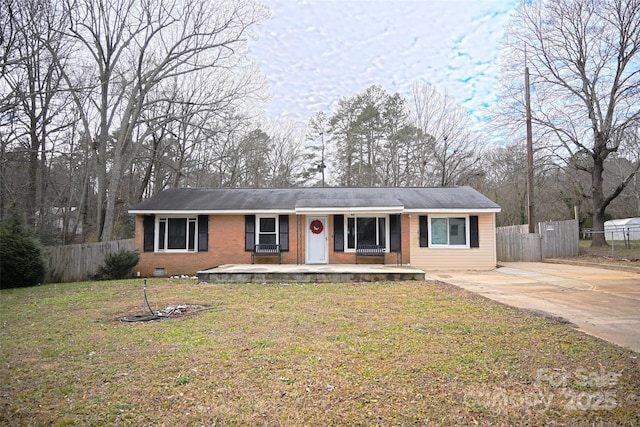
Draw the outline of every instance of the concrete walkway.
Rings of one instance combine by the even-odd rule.
[[[502,263],[500,268],[487,272],[443,272],[429,273],[426,278],[437,280],[455,285],[499,302],[524,309],[547,313],[553,316],[562,317],[584,332],[631,349],[640,353],[640,269],[636,271],[613,270],[608,268],[551,263],[517,262],[519,263]]]

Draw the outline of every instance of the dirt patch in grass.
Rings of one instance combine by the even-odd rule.
[[[140,311],[142,281],[92,282],[0,291],[0,364],[0,425],[391,425],[638,425],[640,421],[640,368],[637,354],[579,332],[559,322],[498,304],[457,288],[435,282],[257,285],[199,285],[192,281],[158,279],[149,284],[148,299],[153,308],[183,303],[210,307],[195,316],[184,316],[169,322],[124,323],[100,321]]]
[[[203,311],[208,309],[208,307],[197,304],[175,304],[169,305],[162,309],[155,310],[149,306],[145,302],[143,311],[138,313],[121,315],[112,320],[124,322],[140,322],[176,319],[186,316],[190,316],[195,315]]]

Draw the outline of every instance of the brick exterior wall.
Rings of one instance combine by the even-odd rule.
[[[198,271],[225,264],[251,264],[251,252],[244,250],[245,242],[245,215],[209,215],[209,222],[208,251],[204,252],[177,253],[165,252],[143,252],[143,216],[137,214],[136,219],[135,247],[140,253],[140,260],[134,271],[139,272],[141,276],[152,276],[155,269],[164,268],[168,275],[178,275],[182,274],[193,275]],[[295,215],[290,215],[289,220],[289,252],[282,252],[282,263],[293,264],[297,263],[297,241],[296,237],[297,227]],[[277,257],[261,257],[255,262],[264,263],[278,263]]]
[[[334,246],[334,233],[333,229],[334,225],[334,220],[332,215],[328,219],[330,232],[329,237],[329,264],[356,264],[356,254],[353,252],[336,252],[333,250]],[[409,215],[403,214],[401,217],[401,229],[402,263],[406,264],[410,263],[410,242],[409,235],[411,228]],[[378,264],[381,262],[379,257],[360,257],[357,263],[364,264]],[[388,264],[395,264],[399,261],[397,253],[387,253],[385,256],[385,262]]]
[[[143,216],[137,214],[136,221],[135,247],[140,253],[140,260],[134,271],[143,276],[152,276],[155,269],[165,269],[168,275],[193,275],[198,271],[225,264],[251,264],[251,252],[245,251],[245,215],[209,215],[209,226],[208,251],[187,253],[143,252]],[[288,264],[305,263],[306,216],[289,215],[289,252],[282,252],[282,264]],[[334,252],[333,227],[333,216],[329,215],[327,219],[328,233],[329,264],[356,264],[355,252]],[[410,238],[411,222],[408,215],[402,215],[401,223],[402,229],[402,260],[404,264],[410,263]],[[256,257],[256,263],[278,263],[277,257]],[[380,259],[373,257],[360,257],[358,263],[380,263]],[[395,264],[397,260],[397,253],[387,253],[385,259],[388,264]]]

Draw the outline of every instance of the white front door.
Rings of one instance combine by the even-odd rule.
[[[309,217],[306,222],[307,226],[306,239],[306,263],[311,264],[326,264],[328,259],[328,245],[327,222],[327,217]]]

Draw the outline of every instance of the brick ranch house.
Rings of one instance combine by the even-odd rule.
[[[180,188],[166,190],[132,207],[129,212],[135,215],[135,246],[141,255],[136,271],[148,277],[160,268],[168,274],[194,274],[198,271],[225,264],[274,263],[299,264],[332,264],[385,263],[410,265],[426,271],[451,269],[488,270],[496,267],[495,214],[501,210],[499,206],[472,188],[464,186],[447,188],[299,188],[278,189]]]

